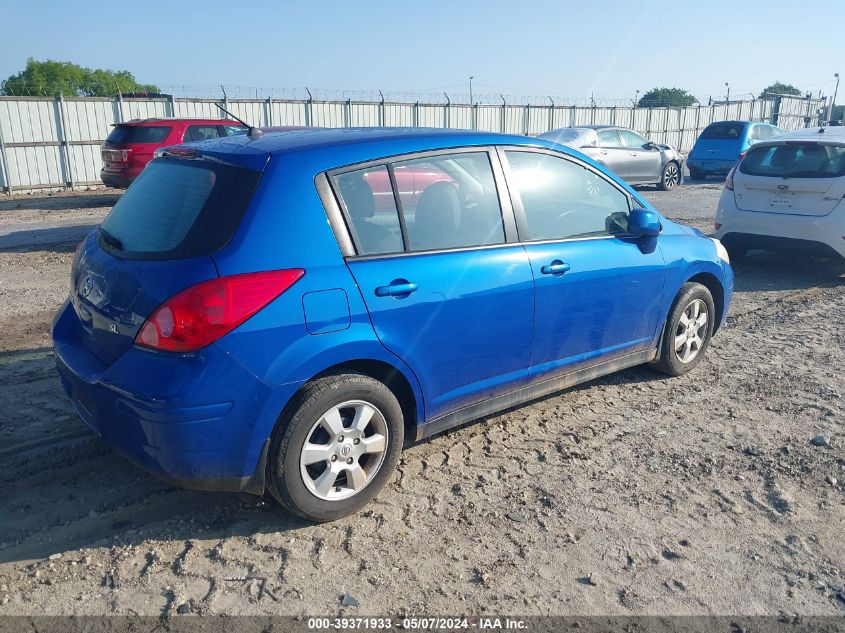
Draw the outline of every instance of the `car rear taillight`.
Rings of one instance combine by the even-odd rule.
[[[734,189],[734,175],[738,165],[738,163],[731,168],[726,178],[725,184],[725,188],[731,191],[735,190]]]
[[[718,231],[721,227],[722,226],[721,223],[716,223],[714,224],[715,230],[717,230]]]
[[[136,345],[163,351],[178,352],[192,352],[209,345],[237,327],[286,291],[304,275],[304,269],[284,270],[250,273],[217,278],[197,284],[178,293],[160,305],[142,326],[135,340]]]
[[[101,157],[104,163],[128,163],[130,152],[131,154],[131,149],[101,149]]]

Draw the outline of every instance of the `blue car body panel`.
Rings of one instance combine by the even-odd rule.
[[[733,283],[731,268],[719,259],[713,241],[661,217],[662,233],[658,238],[618,237],[525,243],[515,240],[495,246],[374,258],[347,258],[341,251],[314,180],[324,172],[356,163],[436,149],[503,146],[540,147],[571,155],[612,180],[643,208],[654,210],[639,194],[584,155],[544,140],[477,132],[412,129],[343,130],[270,133],[254,141],[243,135],[190,145],[201,154],[264,172],[239,225],[225,246],[207,256],[165,261],[126,260],[103,250],[95,233],[86,238],[74,259],[71,299],[59,310],[53,325],[54,350],[63,384],[84,421],[127,457],[152,472],[194,488],[261,492],[267,444],[279,417],[294,394],[312,377],[338,367],[372,362],[396,372],[413,394],[412,418],[419,437],[456,412],[551,379],[623,357],[653,358],[671,305],[681,286],[694,277],[717,289],[722,322],[728,310]],[[189,286],[220,276],[291,268],[306,270],[296,284],[228,334],[195,353],[158,352],[132,344],[141,324],[166,299]],[[420,289],[405,296],[378,296],[377,287],[412,279]],[[570,264],[566,274],[543,274],[540,268],[557,259]]]

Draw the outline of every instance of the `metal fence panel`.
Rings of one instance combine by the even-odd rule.
[[[702,130],[712,122],[733,119],[773,122],[787,131],[817,125],[824,100],[785,96],[771,99],[674,108],[605,107],[507,104],[409,103],[255,99],[227,100],[226,107],[236,116],[256,126],[412,126],[462,128],[517,134],[538,134],[551,129],[577,125],[609,124],[629,127],[652,140],[672,144],[683,152],[689,151]],[[198,118],[222,118],[223,114],[212,99],[145,99],[0,97],[0,187],[8,191],[99,184],[100,158],[99,148],[113,124],[132,119],[175,117]]]

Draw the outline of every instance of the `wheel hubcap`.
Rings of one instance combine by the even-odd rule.
[[[679,183],[679,171],[677,167],[673,164],[666,168],[664,180],[666,186],[670,188],[673,187]]]
[[[695,299],[684,310],[679,320],[674,339],[674,347],[677,358],[683,363],[688,363],[694,360],[700,352],[706,339],[709,316],[706,304],[701,299]]]
[[[388,434],[386,421],[380,411],[372,404],[357,400],[343,403],[331,408],[314,423],[300,452],[300,470],[303,481],[313,495],[323,500],[336,501],[348,498],[358,493],[370,483],[381,467],[388,446]]]

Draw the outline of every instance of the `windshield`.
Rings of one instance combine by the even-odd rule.
[[[153,143],[159,143],[165,140],[172,128],[168,126],[142,126],[116,125],[107,138],[107,143],[118,144]]]
[[[710,140],[738,140],[743,136],[747,123],[739,122],[722,122],[709,125],[700,136],[701,139]]]
[[[837,178],[845,175],[845,147],[808,142],[806,143],[794,143],[752,148],[740,165],[739,170],[744,174],[750,175],[789,178]]]
[[[228,242],[238,225],[249,202],[260,175],[245,168],[203,161],[192,161],[159,158],[151,162],[122,196],[101,225],[100,244],[118,257],[146,259],[168,259],[193,257],[212,253]]]

